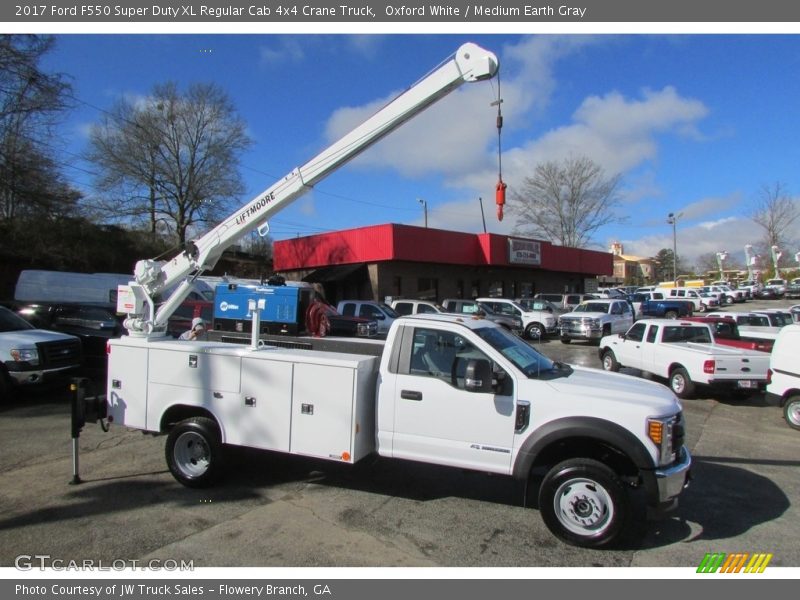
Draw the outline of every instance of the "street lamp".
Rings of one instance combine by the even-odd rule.
[[[418,197],[418,202],[423,206],[424,214],[424,225],[426,229],[428,226],[428,219],[427,204],[426,200],[419,198]]]
[[[725,280],[723,263],[728,257],[728,253],[724,250],[716,253],[717,260],[719,269],[720,278],[721,282]]]
[[[675,287],[677,287],[677,242],[676,227],[677,221],[682,215],[682,213],[674,214],[676,213],[669,213],[667,223],[672,225],[673,229],[673,282]]]

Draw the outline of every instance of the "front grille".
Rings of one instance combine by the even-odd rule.
[[[41,342],[36,344],[39,356],[39,363],[41,368],[46,369],[55,369],[76,366],[82,363],[82,356],[81,343],[79,339],[68,339],[48,342]]]
[[[684,445],[685,439],[685,423],[683,413],[679,412],[676,416],[676,420],[672,428],[672,449],[676,452]]]

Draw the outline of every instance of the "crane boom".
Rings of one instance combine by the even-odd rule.
[[[169,317],[191,291],[193,279],[206,270],[212,268],[225,250],[251,231],[263,225],[269,218],[308,191],[311,187],[384,137],[392,131],[465,83],[491,79],[496,73],[500,63],[495,55],[475,44],[467,43],[459,48],[453,56],[350,132],[303,165],[297,168],[254,198],[207,233],[189,243],[181,253],[168,262],[145,260],[137,262],[134,273],[135,281],[120,288],[118,309],[129,314],[124,324],[131,335],[148,336],[162,335]],[[164,290],[177,285],[176,289],[156,312],[153,298]]]

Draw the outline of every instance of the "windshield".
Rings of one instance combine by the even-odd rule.
[[[487,327],[476,329],[475,333],[511,362],[530,379],[549,379],[566,376],[573,370],[567,365],[556,362],[541,354],[528,344],[510,332],[502,328]]]
[[[8,332],[32,329],[35,329],[32,325],[20,317],[10,310],[4,307],[0,307],[0,332]]]
[[[592,302],[588,302],[577,306],[574,310],[574,312],[592,312],[607,313],[608,311],[609,304],[605,303]]]
[[[391,318],[399,318],[400,315],[392,308],[389,306],[383,303],[379,303],[380,308],[384,311],[385,314]]]

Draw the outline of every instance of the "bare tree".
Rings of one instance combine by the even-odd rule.
[[[51,127],[68,106],[69,85],[62,74],[46,74],[39,66],[40,61],[52,48],[55,42],[51,36],[23,35],[0,35],[0,219],[12,220],[21,215],[36,213],[47,214],[64,210],[60,202],[65,186],[52,157]],[[69,197],[75,199],[71,191]]]
[[[619,202],[618,190],[621,178],[618,174],[607,178],[602,168],[587,157],[570,157],[561,162],[548,161],[537,166],[533,176],[524,178],[520,192],[512,192],[509,212],[516,217],[515,234],[541,238],[566,246],[581,248],[589,246],[595,233],[603,226],[625,221],[614,212]]]
[[[94,128],[91,135],[89,157],[101,170],[97,186],[108,194],[105,209],[122,219],[146,220],[153,235],[162,230],[174,236],[180,244],[186,242],[188,230],[218,220],[224,202],[241,194],[243,186],[238,170],[239,155],[251,144],[243,121],[239,118],[228,97],[219,87],[212,84],[196,84],[189,87],[185,94],[181,94],[173,82],[155,87],[151,96],[144,102],[120,101],[110,112],[110,116]]]
[[[777,246],[785,250],[791,244],[798,241],[791,236],[796,235],[797,229],[796,225],[800,220],[800,202],[790,196],[783,183],[777,182],[771,185],[763,185],[753,207],[750,218],[763,229],[763,235],[761,243],[763,253],[769,255],[772,247]],[[784,252],[785,257],[788,252]]]

